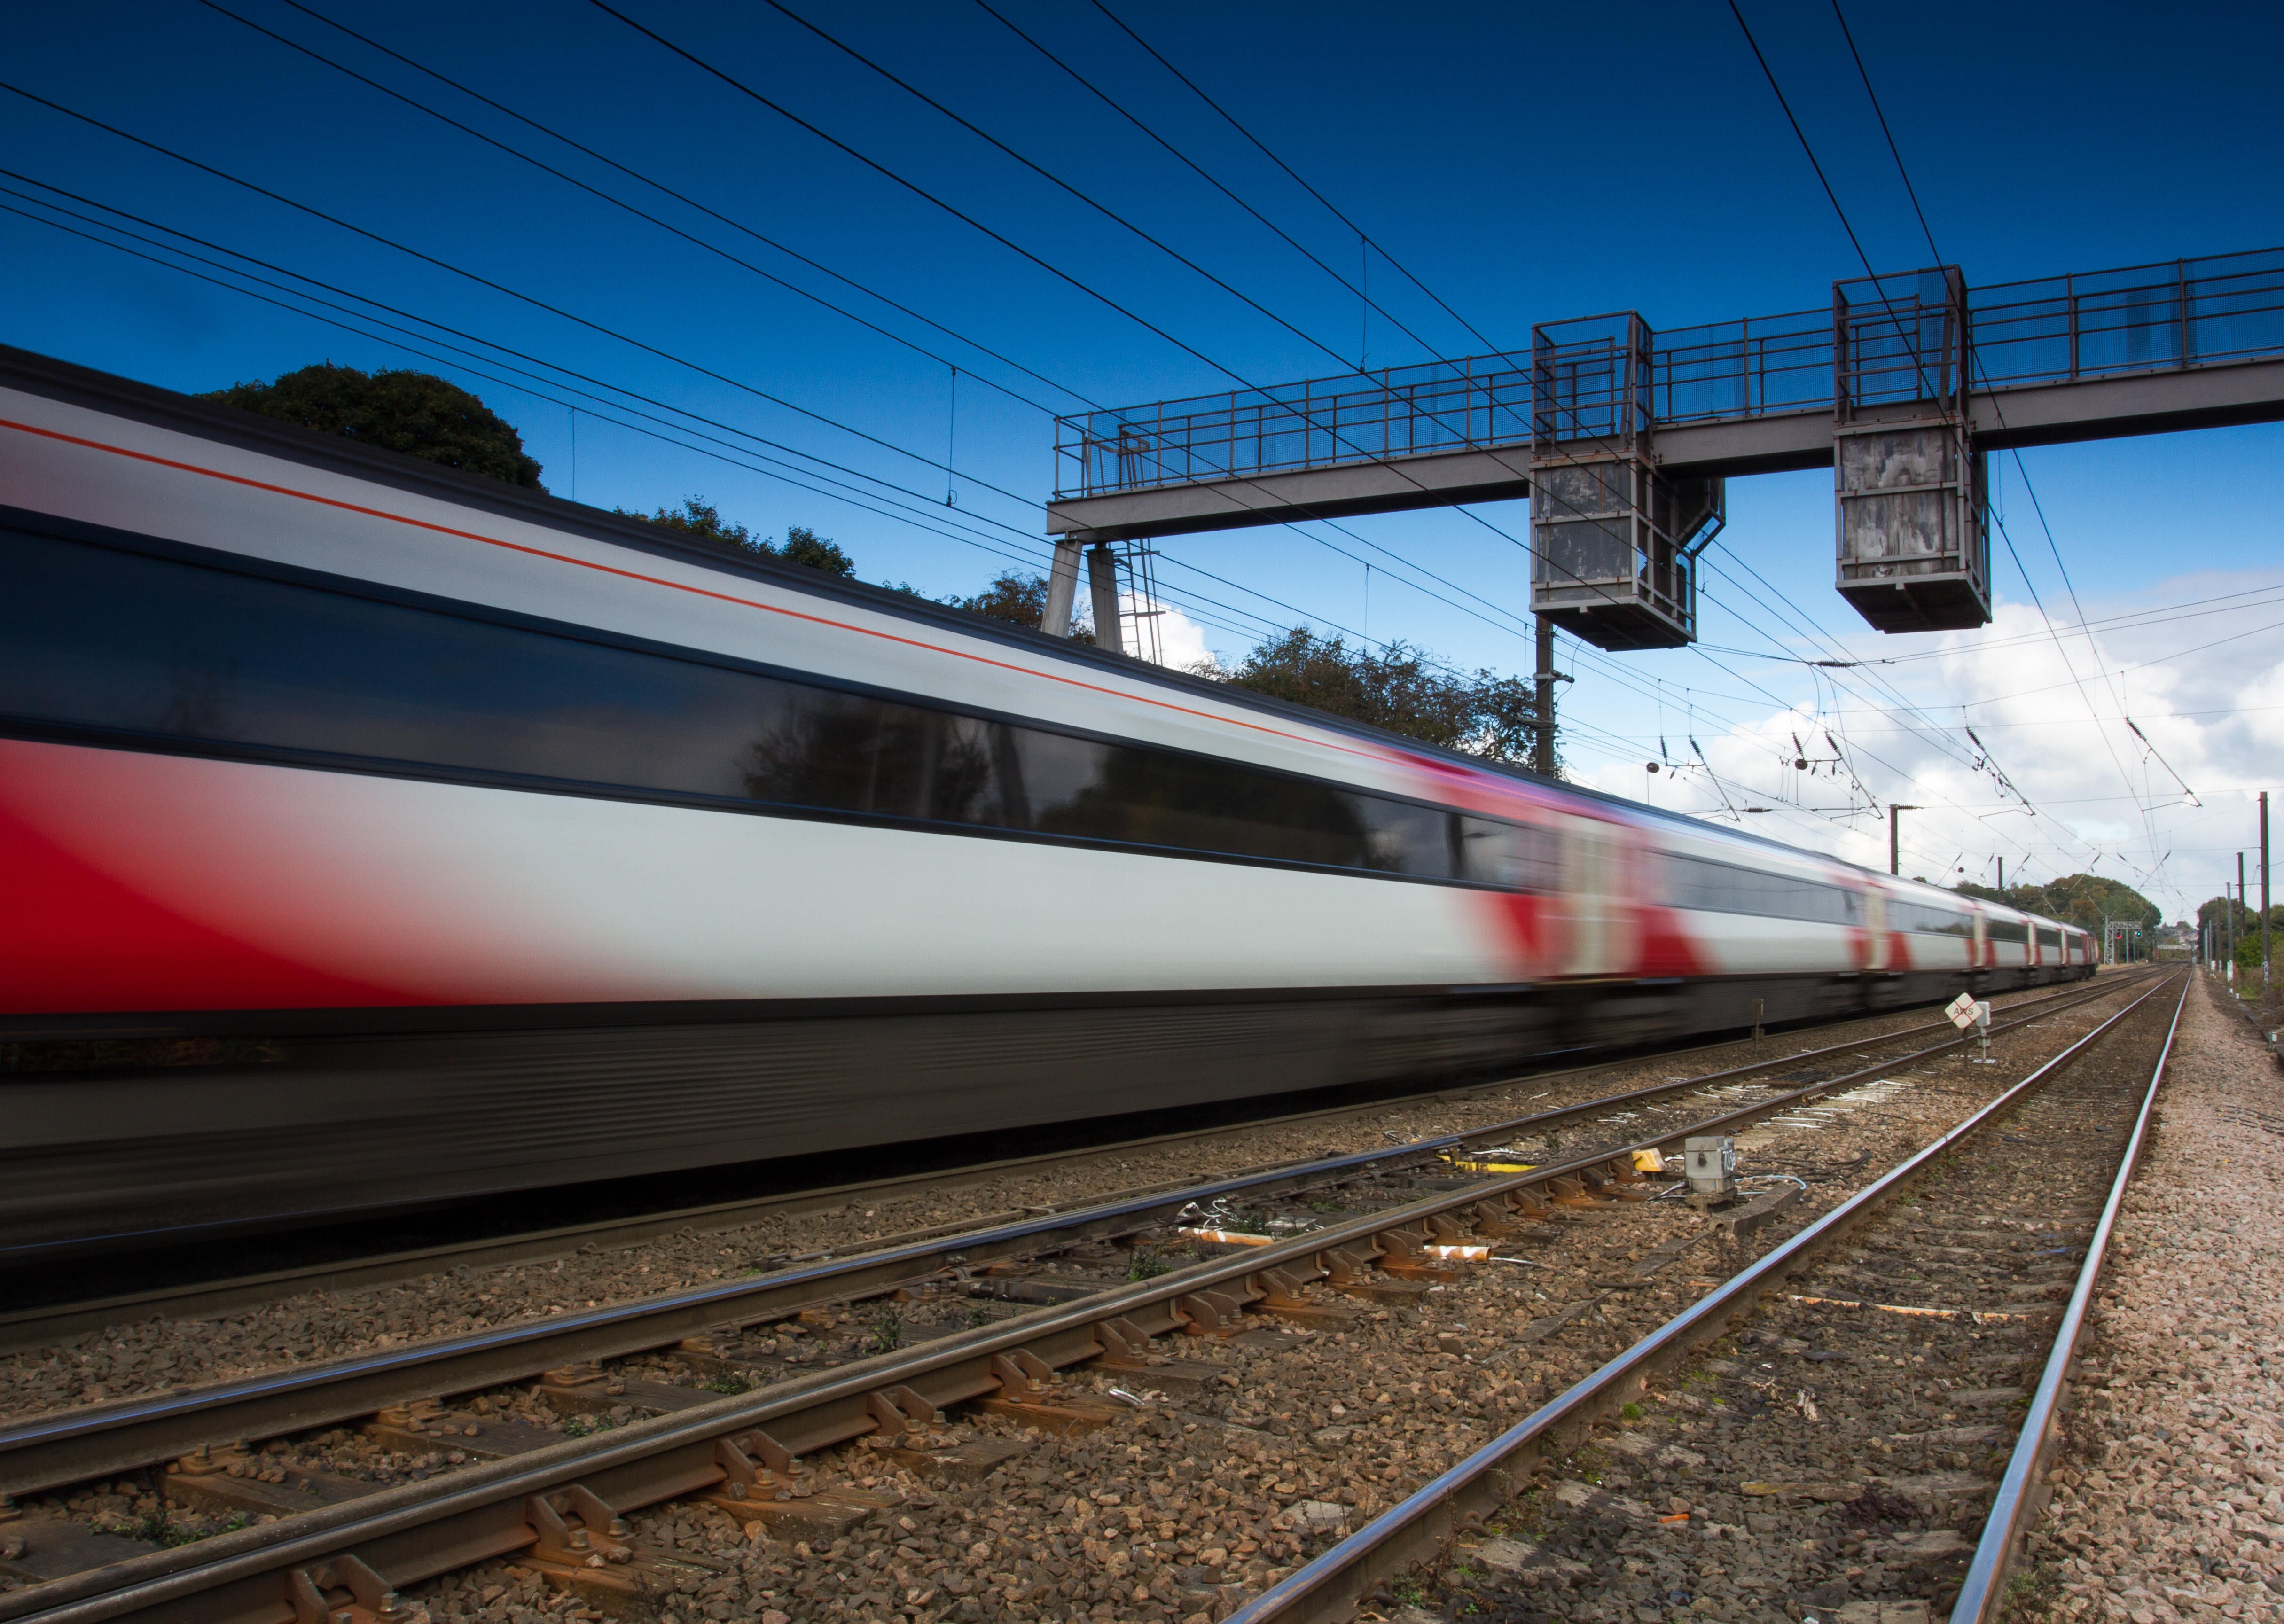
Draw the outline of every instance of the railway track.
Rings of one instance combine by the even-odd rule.
[[[1941,1019],[1898,1026],[1892,1013],[1835,1024],[1880,1029],[1841,1041],[1770,1055],[1767,1040],[1736,1039],[1565,1067],[1418,1095],[1337,1105],[1238,1123],[1220,1124],[931,1171],[677,1208],[374,1254],[331,1259],[241,1276],[189,1279],[121,1292],[90,1293],[83,1281],[103,1278],[102,1268],[76,1267],[51,1300],[0,1312],[0,1355],[119,1323],[153,1317],[209,1319],[309,1290],[340,1291],[388,1284],[458,1270],[481,1270],[588,1253],[622,1249],[682,1233],[728,1233],[767,1221],[864,1211],[1054,1169],[1116,1168],[1134,1158],[1244,1136],[1330,1127],[1355,1117],[1466,1105],[1527,1084],[1576,1096],[1582,1112],[1600,1108],[1599,1081],[1735,1057],[1732,1064],[1707,1068],[1735,1078],[1811,1065],[1834,1056],[1948,1029]],[[1998,1014],[2078,995],[2082,987],[2006,995],[1992,1000]],[[1017,1221],[1068,1203],[1036,1204],[963,1218],[964,1228]],[[1194,1179],[1156,1181],[1114,1192],[1130,1197],[1187,1186]],[[1558,1130],[1566,1119],[1553,1112],[1541,1114]]]
[[[629,1534],[638,1508],[681,1504],[810,1556],[895,1509],[885,1485],[1005,1476],[1036,1437],[1145,1423],[1158,1429],[1233,1379],[1209,1360],[1169,1359],[1156,1338],[1185,1331],[1198,1350],[1262,1336],[1346,1340],[1362,1314],[1403,1321],[1443,1292],[1461,1300],[1470,1266],[1530,1241],[1553,1256],[1603,1217],[1649,1211],[1631,1153],[1777,1118],[1798,1120],[1826,1097],[1868,1100],[1886,1073],[1926,1066],[1964,1041],[1944,1040],[1784,1089],[1748,1084],[1743,1076],[1841,1052],[1897,1050],[1910,1033],[1890,1033],[1475,1128],[1464,1135],[923,1238],[851,1258],[820,1258],[749,1279],[536,1326],[130,1405],[95,1406],[0,1433],[0,1480],[19,1495],[174,1463],[152,1487],[251,1525],[168,1550],[33,1511],[0,1526],[0,1565],[21,1587],[0,1597],[0,1620],[409,1618],[393,1587],[509,1558],[523,1580],[611,1605],[662,1604],[722,1581],[722,1558]],[[899,1330],[948,1306],[972,1323],[934,1322],[927,1339],[820,1370],[763,1356],[841,1304],[903,1293]],[[241,1446],[348,1421],[366,1442],[450,1471],[392,1484],[327,1473],[286,1444]],[[1200,1260],[1152,1277],[1129,1241],[1179,1224],[1197,1229],[1240,1218],[1263,1226],[1244,1243],[1190,1242]],[[1590,1150],[1486,1177],[1485,1142],[1606,1123]],[[594,1417],[599,1431],[576,1439],[532,1425],[494,1400],[448,1407],[443,1399],[521,1381],[530,1403]],[[2109,980],[2028,1003],[2003,1027],[2021,1028],[2134,988]],[[1295,1559],[1332,1531],[1316,1511],[1279,1530],[1275,1547]],[[1193,1573],[1186,1591],[1147,1605],[1229,1604],[1230,1589]],[[1580,1316],[1568,1308],[1520,1327],[1512,1349],[1540,1345]],[[1206,1415],[1175,1432],[1275,1435]],[[671,1364],[716,1378],[714,1391],[652,1378]],[[947,1424],[945,1410],[978,1404],[997,1431]],[[878,1472],[817,1464],[853,1443]],[[961,1617],[978,1612],[949,1581],[938,1599]],[[1690,1097],[1733,1089],[1709,1116]],[[607,1370],[596,1362],[638,1355],[649,1365]],[[777,1378],[738,1392],[756,1370]],[[1065,1379],[1081,1366],[1097,1386]]]
[[[2076,1348],[2121,1203],[2149,1129],[2188,984],[2171,976],[1987,1106],[1371,1523],[1233,1613],[1233,1624],[1348,1619],[1370,1598],[1395,1606],[1398,1590],[1484,1620],[1629,1615],[1641,1605],[1666,1612],[1707,1599],[1717,1617],[1788,1606],[1800,1618],[1925,1619],[1931,1603],[1959,1624],[1985,1624],[2003,1612],[2006,1580],[2041,1506]],[[1609,1448],[1594,1442],[1596,1424],[1636,1416]]]

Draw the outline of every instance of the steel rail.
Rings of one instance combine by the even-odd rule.
[[[1490,1138],[1550,1129],[1806,1058],[1894,1043],[1908,1031],[1748,1065],[1399,1145],[1276,1167],[972,1230],[956,1230],[841,1258],[828,1258],[752,1277],[142,1399],[86,1406],[0,1428],[0,1493],[21,1495],[129,1470],[223,1441],[273,1437],[353,1419],[388,1406],[516,1381],[556,1367],[645,1352],[725,1324],[784,1317],[808,1308],[883,1293],[958,1267],[1134,1232],[1196,1202],[1337,1181]],[[1603,1149],[1523,1173],[1520,1188],[1592,1169],[1631,1150],[1677,1145],[1688,1136],[1743,1125],[1972,1040],[1960,1036],[1750,1104],[1620,1150]],[[2008,1032],[2123,990],[2114,980],[2037,1001],[2034,1011],[1991,1028]],[[1460,1207],[1512,1186],[1498,1183],[1448,1205]]]
[[[1470,1518],[1486,1518],[1528,1487],[1534,1469],[1583,1438],[1592,1424],[1643,1393],[1650,1376],[1670,1370],[1696,1347],[1717,1338],[1779,1278],[1803,1267],[1945,1156],[2004,1114],[2094,1045],[2165,988],[2162,980],[2011,1089],[1493,1441],[1232,1613],[1224,1624],[1299,1624],[1345,1620],[1385,1577],[1429,1555]]]
[[[1167,1146],[1404,1108],[1451,1103],[1527,1082],[1557,1082],[1661,1061],[1683,1060],[1748,1044],[1752,1038],[1732,1038],[1410,1094],[1100,1144],[1067,1152],[1045,1152],[911,1175],[796,1191],[344,1261],[0,1312],[0,1355],[47,1347],[66,1337],[137,1317],[201,1318],[232,1312],[302,1289],[332,1289],[391,1284],[457,1268],[489,1268],[567,1254],[581,1248],[630,1245],[688,1229],[723,1231],[772,1216],[798,1216],[974,1183],[1036,1167],[1076,1167]],[[1940,1028],[1943,1021],[1901,1027],[1886,1035],[1728,1069],[1718,1076],[1736,1076]],[[2002,1014],[2069,995],[2072,988],[1997,1006]],[[1148,1185],[1115,1194],[1140,1194],[1164,1185]],[[1850,1016],[1826,1026],[1880,1017]]]
[[[1987,1624],[2003,1609],[2008,1576],[2025,1554],[2026,1537],[2051,1497],[2044,1472],[2066,1438],[2058,1417],[2070,1386],[2070,1370],[2124,1196],[2147,1141],[2190,988],[2185,976],[2182,995],[2143,1097],[2131,1133],[2050,1352],[1952,1613],[1952,1624]]]
[[[915,1404],[943,1409],[969,1399],[1024,1392],[1027,1368],[1055,1369],[1137,1351],[1153,1336],[1214,1323],[1362,1257],[1388,1256],[1416,1226],[1712,1128],[1738,1124],[1855,1082],[1897,1063],[1892,1060],[1707,1120],[1328,1227],[1091,1297],[700,1407],[231,1533],[0,1596],[0,1620],[63,1624],[132,1618],[166,1624],[221,1624],[277,1617],[283,1586],[352,1558],[395,1585],[532,1548],[537,1542],[531,1498],[580,1488],[615,1511],[716,1489],[734,1480],[748,1448],[784,1468],[794,1456],[900,1425]],[[1920,1059],[1970,1041],[1961,1037],[1903,1058]],[[2147,998],[2145,995],[2095,1030],[2097,1036]]]

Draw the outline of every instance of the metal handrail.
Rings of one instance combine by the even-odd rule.
[[[2002,1610],[2009,1572],[2022,1555],[2022,1541],[2048,1499],[2043,1480],[2047,1462],[2064,1439],[2056,1418],[2068,1386],[2068,1375],[2124,1195],[2140,1157],[2190,988],[2185,976],[2181,995],[2117,1173],[2087,1249],[2087,1253],[1984,1527],[1952,1614],[1952,1624],[1986,1624]]]
[[[1496,1439],[1230,1615],[1225,1624],[1295,1624],[1302,1620],[1345,1619],[1379,1577],[1423,1556],[1471,1516],[1486,1516],[1519,1493],[1537,1464],[1560,1454],[1570,1440],[1644,1390],[1649,1375],[1670,1368],[1755,1305],[1763,1289],[1823,1249],[1961,1144],[1994,1120],[2164,989],[2161,981],[1985,1106]]]
[[[1524,446],[1531,440],[1532,357],[1521,351],[1404,366],[1061,418],[1057,424],[1058,499],[1454,452]],[[2284,357],[2284,247],[1991,285],[1967,292],[1977,390],[2025,387]],[[1829,308],[1681,328],[1656,335],[1647,386],[1655,422],[1675,425],[1735,421],[1830,408],[1834,384],[1833,316]],[[1595,402],[1584,394],[1571,407],[1584,410]]]

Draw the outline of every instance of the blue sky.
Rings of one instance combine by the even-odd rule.
[[[1039,504],[1053,482],[1051,413],[1328,374],[1364,352],[1374,366],[1527,343],[1532,322],[1631,307],[1657,327],[1823,306],[1856,255],[1725,3],[1605,7],[1112,4],[1112,9],[1385,248],[1375,254],[1088,3],[797,5],[794,10],[1275,314],[1272,320],[772,9],[627,0],[626,13],[911,183],[886,176],[595,7],[229,1],[49,10],[12,27],[9,82],[332,215],[328,223],[15,96],[0,96],[6,169],[411,313],[722,425],[743,466],[638,434],[590,402],[443,348],[330,326],[12,215],[0,215],[0,340],[160,385],[205,389],[320,360],[446,371],[519,425],[558,495],[645,509],[699,491],[765,534],[803,523],[841,541],[865,574],[947,595],[1041,558]],[[1976,636],[1878,637],[1832,593],[1829,478],[1817,473],[1736,480],[1704,607],[1704,652],[1576,658],[1568,761],[1583,778],[1882,863],[1886,832],[1861,807],[1897,800],[1931,808],[1906,829],[1910,872],[2041,877],[2092,867],[2143,885],[2173,914],[2214,890],[2284,735],[2284,675],[2255,589],[2280,581],[2272,473],[2281,428],[2258,427],[2042,450],[2001,465],[1999,501],[2028,579],[1997,549],[1998,624]],[[1850,19],[1942,254],[1976,284],[2272,246],[2279,240],[2277,15],[2260,8],[2182,7],[2155,29],[2146,9],[1928,5],[1908,15],[1851,7]],[[1296,621],[1409,640],[1466,668],[1527,668],[1525,554],[1483,523],[1448,511],[1357,521],[1380,553],[1372,574],[1306,527],[1169,540],[1161,576],[1190,647],[1235,656],[1267,629]],[[1872,261],[1883,270],[1924,264],[1928,249],[1827,0],[1756,0],[1743,9]],[[889,331],[888,338],[254,30],[270,28]],[[1418,341],[1228,201],[1005,25],[1019,27],[1353,283],[1358,277]],[[348,37],[328,17],[735,222],[714,218]],[[1774,765],[1804,721],[1842,738],[1850,772],[1806,779]],[[2031,596],[2059,625],[2220,597],[2225,613],[2051,636]],[[1693,736],[1720,774],[1645,775],[1662,736],[1675,760]],[[1834,652],[1907,662],[1818,676],[1796,660]],[[1477,516],[1520,538],[1521,509],[1487,506]],[[1970,724],[2015,787],[1976,769]],[[1392,254],[1467,324],[1398,277]],[[808,484],[864,484],[865,505]],[[755,454],[804,466],[797,485]]]

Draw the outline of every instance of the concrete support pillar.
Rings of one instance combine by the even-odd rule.
[[[1066,537],[1055,539],[1041,629],[1052,636],[1069,636],[1081,550],[1080,543]]]
[[[1109,546],[1098,544],[1088,551],[1087,561],[1097,646],[1110,652],[1124,652],[1115,554]]]

